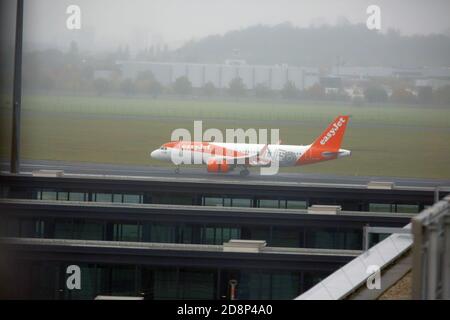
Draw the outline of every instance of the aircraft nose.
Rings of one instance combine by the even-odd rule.
[[[159,157],[159,150],[156,150],[152,151],[150,155],[152,157],[150,158],[158,159]]]

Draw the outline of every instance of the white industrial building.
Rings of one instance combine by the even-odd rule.
[[[136,61],[118,61],[117,63],[122,73],[122,77],[133,79],[141,72],[146,71],[151,71],[159,82],[164,85],[170,85],[179,77],[186,76],[195,88],[203,87],[206,83],[211,82],[218,88],[227,88],[232,80],[237,77],[241,78],[247,89],[252,89],[259,84],[263,84],[273,90],[281,90],[288,81],[292,81],[298,89],[305,89],[319,82],[319,72],[317,68],[303,68],[284,65],[275,65],[271,66],[257,65],[250,65],[243,63],[231,63],[228,61],[223,64],[208,64],[186,63],[160,62]]]

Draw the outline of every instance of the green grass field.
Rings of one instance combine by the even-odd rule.
[[[348,114],[352,116],[342,147],[354,151],[351,157],[314,165],[283,169],[283,171],[316,172],[345,175],[404,176],[409,177],[450,178],[450,109],[434,109],[429,107],[375,106],[365,106],[337,105],[271,102],[178,100],[131,98],[44,96],[27,96],[23,98],[21,158],[130,164],[167,165],[148,158],[149,151],[169,140],[172,130],[179,128],[193,129],[193,120],[204,120],[204,129],[215,127],[220,129],[233,128],[279,128],[283,144],[308,144],[324,130],[327,124],[339,114]],[[8,156],[10,135],[10,100],[6,97],[1,97],[0,156]]]

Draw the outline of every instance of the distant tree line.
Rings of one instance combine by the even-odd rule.
[[[450,36],[442,34],[418,35],[406,36],[392,29],[384,33],[368,30],[365,24],[357,24],[343,23],[334,26],[328,25],[317,27],[302,28],[294,26],[289,23],[283,23],[275,26],[259,25],[228,32],[223,35],[213,35],[194,41],[189,42],[177,50],[178,57],[187,62],[220,63],[231,57],[233,52],[237,51],[239,59],[245,60],[251,64],[263,64],[270,65],[284,63],[292,65],[317,67],[318,66],[350,65],[357,66],[397,66],[410,67],[425,66],[448,67],[450,63]]]
[[[58,50],[33,51],[25,53],[23,65],[23,87],[25,91],[35,91],[47,93],[91,94],[100,95],[118,94],[128,96],[145,95],[157,98],[162,95],[191,96],[201,96],[206,98],[223,97],[229,97],[235,99],[245,98],[299,100],[334,101],[351,101],[358,104],[369,103],[384,103],[388,102],[406,104],[434,104],[450,106],[450,86],[446,86],[433,91],[429,88],[419,88],[414,92],[408,89],[408,85],[396,79],[389,79],[383,82],[370,81],[364,85],[360,96],[352,98],[344,89],[329,90],[318,83],[303,90],[298,89],[294,82],[288,81],[281,90],[272,90],[266,83],[260,83],[251,89],[247,88],[242,79],[238,77],[231,80],[226,89],[217,88],[212,82],[206,82],[202,88],[193,88],[192,84],[187,77],[178,77],[171,85],[164,85],[159,82],[151,71],[142,71],[133,79],[123,77],[116,63],[117,60],[129,58],[129,49],[120,47],[117,51],[99,57],[79,52],[76,43],[72,43],[66,52]],[[96,75],[96,70],[108,70],[108,75]],[[393,88],[389,93],[385,88]]]
[[[413,91],[405,87],[394,88],[390,96],[384,86],[375,82],[366,84],[359,97],[351,97],[344,89],[333,90],[327,92],[326,88],[318,83],[303,90],[298,89],[293,81],[288,81],[281,90],[275,90],[271,89],[264,83],[257,84],[253,89],[248,89],[240,77],[233,78],[225,89],[218,88],[211,82],[207,82],[200,88],[194,88],[188,78],[184,76],[177,78],[172,85],[164,86],[158,82],[150,71],[145,71],[138,74],[136,80],[126,79],[122,80],[120,88],[121,92],[126,95],[142,94],[150,95],[156,98],[162,94],[182,96],[202,96],[207,98],[222,97],[226,96],[237,99],[242,98],[256,98],[261,100],[270,99],[299,100],[324,101],[346,101],[358,104],[367,103],[374,103],[381,104],[385,103],[408,104],[426,104],[445,105],[450,106],[450,86],[444,86],[436,90],[423,90],[419,87],[417,91]]]

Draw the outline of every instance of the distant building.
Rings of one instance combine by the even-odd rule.
[[[416,97],[418,96],[418,90],[417,90],[410,88],[406,88],[405,91],[411,94]]]
[[[114,71],[108,70],[96,70],[95,72],[94,70],[93,78],[96,79],[100,79],[111,80],[113,77]]]
[[[293,83],[298,89],[303,90],[320,83],[327,93],[337,92],[349,89],[354,85],[358,87],[365,82],[374,79],[390,78],[399,79],[404,79],[415,82],[417,87],[430,86],[434,89],[450,84],[450,68],[405,68],[383,67],[350,67],[342,66],[331,68],[326,76],[320,76],[319,68],[289,66],[285,64],[275,65],[252,65],[241,59],[228,59],[222,64],[209,64],[174,62],[130,61],[117,61],[116,63],[121,71],[123,78],[135,79],[140,72],[151,71],[155,77],[162,85],[169,86],[178,78],[184,76],[188,78],[194,88],[200,88],[210,81],[216,88],[227,89],[231,80],[237,77],[241,78],[247,89],[252,89],[261,83],[272,90],[281,90],[288,81]],[[107,73],[99,70],[95,77],[106,77]],[[385,88],[389,93],[391,88]]]
[[[354,80],[364,80],[382,78],[396,78],[417,80],[418,79],[424,80],[431,79],[443,81],[450,81],[450,68],[432,68],[428,67],[408,68],[386,67],[361,67],[353,66],[349,67],[345,66],[333,67],[330,73],[343,79]]]
[[[338,67],[332,67],[331,73],[344,79],[355,80],[361,80],[375,78],[386,78],[394,76],[393,68],[383,67],[360,67],[354,66],[350,67],[344,66],[340,66]]]
[[[354,85],[352,87],[346,88],[344,90],[346,93],[352,100],[357,99],[364,99],[364,89],[358,86]]]
[[[226,65],[245,65],[247,64],[245,60],[239,59],[227,59],[225,62]]]
[[[320,84],[324,89],[326,94],[328,94],[339,93],[342,89],[342,80],[340,77],[332,76],[329,76],[325,77],[321,77],[320,80]]]
[[[432,79],[420,79],[416,80],[415,84],[417,88],[426,87],[430,87],[433,91],[442,87],[449,86],[450,84],[450,78],[448,79],[439,79],[436,78]]]
[[[263,84],[273,90],[281,90],[288,81],[293,82],[296,87],[302,90],[311,86],[319,82],[319,73],[317,68],[303,68],[284,65],[252,65],[246,64],[245,60],[239,60],[234,59],[226,61],[224,64],[209,64],[187,63],[163,62],[133,61],[118,61],[117,63],[122,73],[122,77],[134,79],[141,72],[150,70],[159,82],[164,85],[170,85],[179,77],[186,76],[190,81],[195,89],[203,87],[206,83],[211,82],[216,88],[228,88],[230,81],[237,77],[241,78],[247,89],[253,89],[259,84]]]

